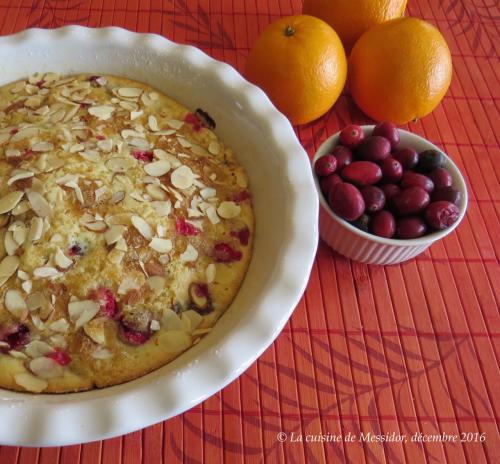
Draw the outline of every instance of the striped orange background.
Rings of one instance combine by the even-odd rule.
[[[95,443],[59,448],[39,449],[0,447],[0,464],[105,463],[279,463],[343,463],[500,462],[499,416],[500,298],[499,247],[500,163],[498,138],[500,89],[498,56],[500,8],[497,0],[409,0],[408,14],[429,20],[441,30],[450,45],[455,66],[451,88],[441,105],[428,117],[407,127],[437,144],[451,155],[465,174],[471,198],[467,216],[457,231],[412,262],[390,267],[367,266],[348,261],[321,244],[306,294],[280,337],[248,371],[218,394],[179,417],[126,436]],[[115,25],[142,32],[155,32],[181,43],[195,44],[211,55],[242,70],[249,47],[266,24],[279,16],[298,13],[302,9],[300,0],[0,0],[0,34],[8,34],[30,27],[56,27],[68,24],[95,26]],[[370,122],[354,105],[348,94],[343,94],[333,110],[317,122],[296,129],[310,156],[327,136],[349,122],[364,123]],[[361,433],[388,434],[463,435],[463,443],[421,443],[305,442],[306,435],[357,435]],[[286,432],[290,440],[281,444],[277,439],[278,432]],[[304,442],[290,442],[291,435],[303,434]]]

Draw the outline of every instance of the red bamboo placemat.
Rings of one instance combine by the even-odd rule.
[[[398,266],[380,267],[357,264],[337,255],[321,242],[307,291],[281,336],[247,372],[215,396],[178,417],[127,436],[84,445],[42,449],[0,447],[0,464],[105,463],[211,463],[276,462],[297,463],[500,462],[499,416],[500,296],[499,240],[500,168],[498,129],[500,92],[498,59],[500,8],[496,0],[409,0],[408,13],[434,23],[447,38],[455,64],[452,85],[442,104],[429,116],[408,128],[433,141],[450,154],[466,176],[470,197],[468,214],[458,230],[416,259]],[[301,12],[300,0],[114,0],[0,0],[0,34],[8,34],[30,27],[56,27],[72,23],[96,27],[113,25],[143,32],[159,33],[177,42],[195,44],[211,55],[242,70],[248,50],[260,31],[275,17]],[[296,131],[311,156],[325,138],[349,122],[365,123],[370,121],[357,109],[348,95],[344,95],[325,117]],[[368,441],[384,435],[390,442]],[[406,434],[406,443],[396,440]]]

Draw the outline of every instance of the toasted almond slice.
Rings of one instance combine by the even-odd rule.
[[[66,112],[66,114],[63,119],[62,122],[68,122],[72,120],[79,110],[79,106],[74,106]]]
[[[51,142],[43,141],[41,142],[35,143],[31,148],[32,151],[37,152],[45,152],[53,150],[54,146]]]
[[[118,295],[125,295],[128,291],[133,290],[138,290],[140,287],[140,285],[134,278],[130,277],[125,277],[122,281],[117,291]]]
[[[170,239],[166,239],[154,237],[151,241],[149,245],[152,249],[160,253],[167,253],[171,251],[172,249],[172,242]]]
[[[135,101],[129,100],[122,100],[118,102],[118,103],[120,107],[128,111],[135,112],[137,112],[139,107],[137,103]],[[143,111],[141,110],[140,110],[141,112]]]
[[[13,233],[11,231],[7,231],[5,234],[4,239],[4,244],[5,252],[6,252],[8,256],[13,256],[19,248],[19,244],[15,241],[13,237]]]
[[[92,163],[99,163],[101,160],[99,153],[95,150],[85,150],[79,152],[79,155],[87,161],[91,162]]]
[[[117,242],[123,235],[126,229],[126,227],[122,225],[113,225],[105,232],[104,237],[106,241],[107,245],[111,245]]]
[[[212,264],[209,264],[205,270],[205,273],[206,281],[209,285],[211,283],[215,280],[216,272],[216,268],[215,264],[211,263]]]
[[[206,209],[205,213],[208,218],[213,225],[214,223],[214,225],[220,222],[220,220],[216,210],[215,207],[211,206],[210,206]]]
[[[12,210],[20,201],[24,195],[24,192],[16,191],[9,193],[0,199],[0,214],[6,213]]]
[[[124,129],[121,131],[121,135],[123,139],[132,138],[134,137],[139,138],[144,138],[145,136],[144,134],[135,130],[129,129]]]
[[[131,157],[127,158],[123,157],[111,157],[105,164],[107,168],[111,171],[116,173],[128,171],[134,164],[134,159]]]
[[[92,353],[92,358],[99,360],[104,360],[112,358],[113,356],[112,352],[105,348],[99,347]]]
[[[27,344],[25,348],[25,352],[29,357],[33,358],[37,358],[54,352],[54,349],[47,343],[43,341],[39,340],[33,340]]]
[[[104,140],[99,140],[97,143],[97,147],[101,150],[105,152],[109,152],[112,150],[113,146],[113,140],[111,139],[106,139]]]
[[[48,301],[46,297],[44,296],[42,292],[36,292],[29,295],[28,296],[26,302],[27,302],[27,306],[29,311],[34,311],[47,305]]]
[[[130,113],[130,117],[131,121],[133,121],[137,119],[143,115],[143,110],[132,110]]]
[[[225,219],[230,219],[238,216],[241,212],[241,208],[239,205],[232,201],[223,201],[223,203],[222,201],[217,209],[217,214],[218,212],[219,216]]]
[[[55,252],[54,255],[54,261],[56,265],[57,266],[62,269],[67,269],[71,266],[73,265],[73,261],[65,255],[59,247],[57,247]]]
[[[161,160],[153,162],[152,162],[145,165],[144,168],[145,172],[151,176],[158,177],[162,176],[167,173],[170,169],[170,163],[166,160]]]
[[[16,243],[20,246],[21,246],[25,243],[27,236],[28,232],[26,226],[23,224],[15,228],[13,232],[13,238]]]
[[[9,148],[5,150],[5,154],[6,158],[17,158],[21,156],[21,151],[17,149]],[[1,140],[0,143],[1,145]]]
[[[14,379],[17,385],[21,386],[26,390],[30,392],[36,393],[40,393],[48,387],[48,383],[44,380],[40,379],[29,373],[25,372],[20,372],[22,373],[15,374]]]
[[[93,116],[98,118],[100,120],[106,120],[110,119],[113,113],[116,109],[114,106],[103,105],[101,106],[92,106],[88,108],[88,112]]]
[[[15,289],[10,289],[5,293],[4,304],[6,309],[15,317],[20,320],[24,319],[27,315],[28,310],[23,294],[19,290]]]
[[[140,96],[143,92],[143,90],[139,88],[126,87],[122,87],[117,90],[118,95],[128,98],[136,98]]]
[[[7,185],[11,185],[18,180],[25,179],[29,178],[34,176],[34,173],[31,171],[20,169],[14,169],[11,173],[11,177],[7,180]]]
[[[20,261],[18,256],[6,256],[0,263],[0,278],[10,278],[17,270],[19,266]]]
[[[27,281],[22,282],[21,286],[23,290],[26,294],[30,294],[32,290],[33,284],[34,283],[30,280],[25,280]]]
[[[83,300],[79,301],[73,301],[68,304],[68,312],[71,320],[75,325],[77,329],[81,327],[87,323],[94,318],[99,311],[100,307],[99,303],[92,300]]]
[[[94,222],[90,222],[84,223],[84,227],[94,232],[102,232],[106,231],[107,227],[107,224],[103,221],[92,221]]]
[[[119,265],[122,261],[125,255],[125,252],[116,248],[114,248],[108,253],[107,258],[110,262],[116,265]]]
[[[207,200],[216,196],[216,192],[217,193],[215,189],[207,187],[200,190],[200,194],[203,199]]]
[[[208,149],[209,153],[210,153],[213,155],[218,155],[220,152],[220,146],[218,142],[214,140],[212,140],[209,144]]]
[[[118,191],[114,193],[113,194],[110,201],[112,202],[110,203],[116,204],[122,201],[125,197],[125,192],[123,191]]]
[[[198,251],[190,244],[188,244],[185,251],[181,254],[179,258],[180,258],[181,262],[193,262],[197,260],[198,256]]]
[[[65,184],[65,186],[66,186],[73,189],[78,200],[81,204],[84,204],[84,201],[83,194],[77,182],[78,181],[70,181]]]
[[[31,210],[31,207],[28,201],[24,200],[23,200],[13,209],[11,210],[11,214],[14,216],[19,216]]]
[[[20,280],[26,281],[30,279],[30,275],[24,271],[20,269],[19,269],[17,273],[17,277],[18,276]]]
[[[84,144],[78,143],[77,144],[71,145],[69,149],[69,152],[72,153],[77,153],[83,151],[85,148]]]
[[[162,324],[165,330],[171,331],[176,330],[182,330],[183,326],[181,321],[179,317],[172,309],[165,307],[163,311]]]
[[[57,123],[61,121],[65,117],[66,113],[67,112],[63,109],[60,109],[51,114],[50,119],[51,122],[53,123]]]
[[[159,293],[165,288],[166,280],[165,278],[161,276],[155,275],[156,276],[149,277],[146,282],[146,283],[155,293]]]
[[[44,222],[42,218],[38,217],[33,217],[31,220],[30,229],[28,233],[28,240],[32,242],[37,241],[42,237],[43,231]]]
[[[180,145],[184,148],[188,148],[192,147],[192,146],[191,142],[187,141],[185,138],[181,137],[178,136],[177,139]]]
[[[58,364],[57,362],[50,358],[44,356],[33,359],[30,363],[29,367],[32,372],[38,377],[44,379],[50,379],[60,377],[63,375],[64,371],[63,367]]]
[[[186,165],[182,165],[173,171],[171,175],[171,181],[173,186],[177,188],[182,190],[190,188],[192,186],[194,179],[194,174],[190,168]]]
[[[12,142],[16,142],[37,136],[39,133],[39,128],[35,126],[28,126],[20,130],[12,136],[11,141]]]
[[[47,201],[41,194],[34,190],[28,190],[27,193],[27,197],[32,209],[33,209],[38,216],[44,218],[52,215],[52,209]]]
[[[130,140],[127,140],[127,142],[130,146],[143,150],[149,150],[151,147],[150,143],[146,140],[147,139],[135,137]]]
[[[150,184],[146,186],[146,191],[153,199],[158,200],[165,200],[167,199],[167,195],[166,193],[159,185],[155,184]]]
[[[67,333],[69,329],[69,324],[67,320],[63,318],[61,318],[49,324],[49,329],[60,333]]]
[[[51,266],[42,266],[34,269],[33,274],[34,278],[37,279],[47,278],[51,278],[55,277],[59,275],[59,271],[55,268]]]
[[[148,118],[148,125],[151,130],[151,131],[155,132],[159,130],[160,129],[156,118],[154,115],[150,115]]]
[[[93,340],[96,344],[102,345],[106,343],[106,339],[104,327],[104,320],[101,318],[95,318],[83,326],[83,329],[87,336]]]
[[[168,119],[167,121],[166,119],[166,124],[173,129],[178,130],[184,125],[184,122],[176,119]]]
[[[152,240],[153,232],[151,227],[142,217],[138,216],[132,216],[131,219],[132,224],[142,236],[148,240]]]

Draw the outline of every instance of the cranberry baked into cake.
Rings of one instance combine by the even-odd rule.
[[[253,215],[246,174],[231,152],[214,134],[215,123],[202,109],[193,113],[147,85],[120,77],[81,75],[64,77],[48,72],[0,88],[0,387],[22,391],[60,393],[109,386],[139,377],[163,365],[200,340],[211,328],[233,299],[246,272],[252,249]]]

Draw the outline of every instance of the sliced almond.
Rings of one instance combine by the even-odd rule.
[[[159,130],[160,129],[156,118],[154,115],[150,115],[148,118],[148,125],[151,130],[151,131],[155,132]]]
[[[179,258],[180,258],[181,262],[193,262],[197,260],[198,256],[198,251],[190,244],[188,244],[185,251],[181,254]]]
[[[155,177],[159,177],[162,176],[167,173],[170,169],[170,163],[166,160],[160,160],[158,161],[152,162],[145,165],[144,168],[145,172],[151,176]]]
[[[167,195],[166,193],[159,185],[155,184],[148,184],[146,187],[146,191],[153,199],[162,201],[167,199]]]
[[[68,304],[68,312],[71,320],[75,325],[77,329],[81,327],[87,323],[94,318],[99,311],[100,307],[99,303],[92,300],[84,300],[80,301],[73,301]]]
[[[66,113],[67,112],[63,109],[60,109],[51,114],[50,119],[51,122],[53,123],[57,123],[61,121],[65,117]]]
[[[117,265],[121,264],[125,255],[125,252],[116,248],[114,248],[108,253],[107,257],[108,261],[109,261],[114,264]]]
[[[34,173],[31,171],[20,169],[14,169],[11,173],[11,177],[7,180],[7,185],[11,185],[15,182],[22,179],[26,179],[34,176]]]
[[[130,113],[130,117],[131,121],[133,121],[141,117],[143,114],[144,113],[143,110],[135,110],[133,109]],[[126,103],[124,102],[123,102],[121,103]]]
[[[108,160],[105,164],[107,168],[112,172],[118,173],[127,171],[134,165],[134,161],[132,157],[127,158],[123,157],[113,157]]]
[[[32,242],[40,240],[42,236],[44,223],[42,218],[38,217],[32,217],[30,225],[30,229],[28,233],[28,240]]]
[[[49,324],[49,329],[60,333],[67,333],[69,329],[70,326],[67,320],[63,318],[61,318]]]
[[[121,283],[117,291],[119,295],[124,295],[129,292],[127,291],[134,290],[138,290],[140,287],[140,285],[134,278],[130,277],[125,277],[123,281]]]
[[[5,154],[6,158],[17,158],[21,156],[21,151],[17,149],[14,149],[10,148],[5,150]]]
[[[31,127],[26,127],[20,130],[12,136],[11,141],[12,142],[16,142],[27,139],[32,138],[38,135],[39,133],[39,128],[35,126],[29,126]]]
[[[31,207],[28,201],[24,200],[22,200],[12,211],[11,209],[11,214],[14,216],[18,216],[23,214],[27,212],[31,209]]]
[[[160,253],[167,253],[171,251],[172,249],[172,242],[170,239],[166,239],[154,237],[149,244],[149,245],[152,249]]]
[[[173,186],[177,188],[182,190],[190,188],[192,186],[194,179],[194,174],[190,168],[186,165],[182,165],[173,171],[171,175],[171,181]]]
[[[210,206],[206,209],[205,213],[208,218],[213,225],[214,223],[214,225],[220,222],[220,219],[217,213],[217,211],[214,206]]]
[[[27,191],[27,197],[32,209],[33,209],[38,216],[44,218],[52,215],[52,209],[47,201],[41,194],[34,190],[29,190],[31,191]]]
[[[143,90],[139,88],[126,87],[122,87],[117,90],[118,95],[128,98],[138,98],[143,92]]]
[[[42,292],[36,292],[29,295],[28,296],[26,300],[27,306],[29,311],[31,312],[41,308],[47,305],[48,304],[48,300],[47,299]]]
[[[136,137],[137,138],[144,138],[145,136],[144,134],[135,130],[129,129],[125,129],[121,131],[121,135],[124,139]]]
[[[223,201],[223,203],[222,201],[217,209],[217,214],[218,212],[219,216],[225,219],[230,219],[238,216],[241,212],[241,208],[239,205],[232,201]]]
[[[102,345],[106,343],[106,339],[104,327],[104,320],[101,318],[97,318],[90,321],[82,327],[87,336],[93,340],[96,344]]]
[[[113,225],[105,232],[104,237],[106,241],[107,245],[111,245],[117,242],[123,235],[126,229],[127,228],[122,225]]]
[[[159,293],[165,288],[166,280],[164,277],[157,275],[155,276],[149,277],[146,282],[146,283],[155,293]]]
[[[0,278],[9,278],[17,271],[20,261],[18,256],[6,256],[0,263]]]
[[[12,232],[14,241],[20,246],[22,246],[26,240],[28,232],[26,226],[22,223],[16,227],[15,228]]]
[[[23,282],[22,282],[21,286],[23,290],[26,294],[30,294],[32,290],[33,286],[33,282],[31,280],[27,280]]]
[[[220,152],[220,146],[218,142],[214,140],[210,142],[208,148],[209,153],[210,153],[214,155],[218,155]]]
[[[100,360],[104,360],[112,358],[113,356],[112,352],[105,348],[99,347],[92,353],[92,357],[95,359]]]
[[[29,357],[33,358],[37,358],[54,352],[54,349],[47,343],[43,341],[39,340],[33,340],[27,344],[25,348],[25,352]]]
[[[10,289],[5,293],[4,304],[6,309],[15,317],[20,320],[24,319],[27,315],[28,310],[23,294],[18,290],[14,289]]]
[[[73,265],[73,261],[65,255],[59,247],[57,247],[55,252],[54,255],[54,262],[59,268],[63,269],[67,269],[71,266]]]
[[[19,244],[15,241],[13,237],[13,233],[11,231],[7,231],[5,234],[4,239],[4,244],[5,252],[6,252],[8,256],[13,256],[19,248]]]
[[[215,264],[212,263],[208,265],[205,270],[205,275],[206,281],[209,285],[211,283],[215,280],[216,272],[216,268]]]
[[[188,148],[192,147],[192,146],[191,142],[187,141],[185,138],[178,136],[177,139],[180,145],[184,148]]]
[[[142,236],[148,240],[152,240],[153,232],[151,227],[142,217],[138,216],[132,216],[131,219],[132,224]]]
[[[123,191],[118,191],[114,193],[113,194],[110,201],[112,202],[110,203],[116,204],[122,201],[125,197],[125,192]]]
[[[0,214],[4,214],[12,210],[20,201],[24,195],[24,192],[19,191],[15,191],[9,193],[0,199]]]
[[[57,362],[50,358],[42,356],[34,359],[30,362],[29,367],[32,372],[38,377],[44,379],[51,379],[63,376],[64,371],[63,367],[58,364]]]
[[[184,122],[176,119],[168,119],[167,121],[166,119],[166,124],[173,129],[178,130],[184,125]]]
[[[15,375],[14,378],[16,384],[22,387],[26,390],[30,392],[36,393],[40,393],[48,387],[48,383],[44,380],[40,379],[29,373],[25,372],[22,372]]]
[[[89,107],[88,112],[93,116],[99,119],[100,120],[109,120],[116,109],[114,106],[101,105],[103,106],[93,106]]]
[[[92,221],[94,222],[90,222],[84,223],[84,227],[94,232],[98,232],[101,233],[106,231],[108,227],[107,228],[107,224],[103,221]]]
[[[51,278],[55,277],[59,275],[59,271],[55,268],[51,266],[42,266],[34,269],[33,274],[34,278],[37,279],[47,278]]]
[[[215,189],[207,187],[200,190],[200,194],[201,196],[204,200],[208,200],[210,198],[216,197],[216,195],[217,193]]]
[[[50,142],[44,141],[34,144],[31,148],[31,150],[35,152],[45,152],[50,151],[54,149],[54,145]]]
[[[97,141],[97,147],[101,150],[105,152],[109,152],[112,150],[113,146],[113,140],[111,139],[104,139],[106,140],[101,140]]]

